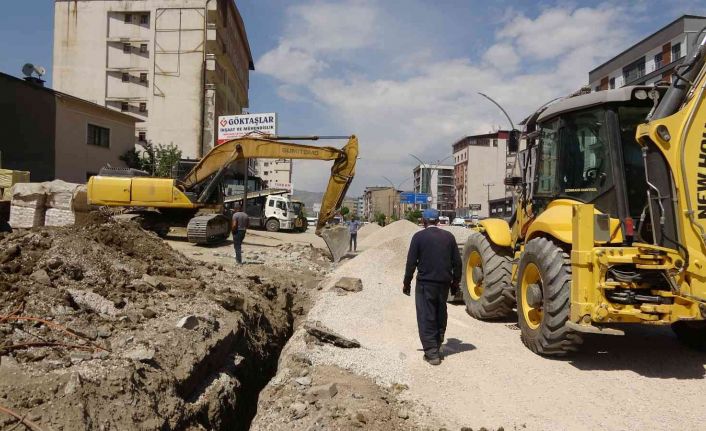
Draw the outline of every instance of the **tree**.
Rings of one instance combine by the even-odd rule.
[[[173,166],[181,159],[182,153],[180,149],[173,144],[165,145],[160,144],[154,145],[151,141],[144,144],[144,150],[140,151],[133,149],[127,151],[126,153],[119,157],[128,167],[145,171],[154,176],[161,177],[171,177]]]
[[[375,222],[382,227],[385,223],[386,218],[385,214],[384,214],[380,212],[375,212],[374,217]]]
[[[406,211],[405,218],[411,222],[417,224],[419,220],[422,216],[422,214],[421,210],[417,209],[413,210]]]
[[[348,207],[344,206],[340,209],[340,211],[341,215],[345,217],[346,216],[350,213],[350,209]]]

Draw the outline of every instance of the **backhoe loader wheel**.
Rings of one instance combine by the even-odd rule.
[[[280,222],[276,219],[272,218],[267,221],[265,226],[267,231],[271,232],[275,232],[279,231],[280,227]]]
[[[511,259],[509,251],[493,244],[489,240],[483,233],[473,232],[464,246],[463,257],[462,295],[469,315],[477,319],[486,320],[502,318],[511,314],[514,303],[513,292],[510,288],[511,284]]]
[[[701,352],[706,352],[706,321],[678,321],[672,324],[672,329],[680,342],[688,347]]]
[[[529,349],[538,354],[550,356],[562,356],[577,349],[582,340],[579,334],[564,326],[569,317],[570,307],[571,268],[569,255],[551,241],[544,238],[537,238],[528,242],[520,259],[516,289],[517,311],[522,341]]]

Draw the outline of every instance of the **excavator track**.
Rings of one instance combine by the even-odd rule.
[[[230,229],[230,222],[225,216],[218,214],[213,214],[209,215],[204,215],[195,217],[190,220],[187,226],[187,237],[189,242],[201,245],[206,245],[217,244],[223,242],[227,239]]]

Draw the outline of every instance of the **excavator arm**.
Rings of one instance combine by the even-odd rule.
[[[253,158],[296,159],[333,161],[330,178],[322,202],[315,233],[324,239],[335,261],[339,260],[348,245],[348,231],[344,228],[325,228],[327,223],[335,216],[336,209],[340,206],[353,179],[358,152],[358,137],[350,136],[346,145],[340,149],[297,144],[270,139],[247,137],[231,140],[212,149],[187,175],[179,185],[187,191],[208,181],[206,188],[199,199],[206,199],[213,189],[220,181],[220,177],[227,167],[239,160]]]

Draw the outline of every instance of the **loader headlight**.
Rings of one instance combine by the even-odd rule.
[[[640,89],[638,90],[636,90],[633,94],[634,97],[639,100],[646,100],[648,97],[648,93],[646,90]]]

